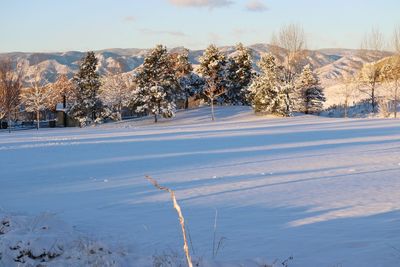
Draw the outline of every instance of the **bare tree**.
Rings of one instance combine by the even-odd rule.
[[[371,102],[372,110],[375,113],[377,110],[377,89],[382,80],[381,78],[382,70],[383,66],[377,62],[372,62],[364,65],[360,72],[359,77],[360,87],[360,91],[368,96]],[[377,28],[373,28],[365,37],[361,45],[360,54],[367,58],[368,56],[374,60],[380,57],[380,55],[384,46],[384,38],[382,32]]]
[[[397,26],[394,31],[393,38],[393,44],[395,52],[399,55],[400,53],[400,26]]]
[[[36,116],[36,127],[38,131],[40,127],[40,113],[46,109],[50,108],[51,100],[54,96],[51,88],[48,81],[44,78],[39,68],[40,67],[36,67],[31,78],[32,78],[31,85],[30,87],[22,91],[21,95],[21,99],[26,111],[30,112],[34,112]]]
[[[67,76],[66,74],[63,74],[59,75],[55,83],[52,84],[52,87],[53,97],[50,105],[55,107],[57,104],[62,103],[64,108],[67,108],[68,103],[70,103],[74,100],[75,96],[74,84],[73,83]]]
[[[11,131],[11,127],[12,113],[18,110],[20,103],[20,92],[22,85],[22,78],[23,76],[22,71],[22,67],[18,65],[14,67],[11,59],[4,59],[0,61],[0,118],[6,117],[8,122],[9,133]]]
[[[103,102],[111,111],[113,119],[118,120],[118,121],[122,120],[122,109],[127,106],[132,102],[134,86],[133,82],[130,80],[128,75],[118,74],[109,74],[103,78],[102,84],[100,88],[100,98]]]
[[[349,110],[350,101],[354,96],[355,92],[357,88],[357,84],[354,75],[350,75],[346,76],[341,77],[341,83],[342,87],[339,93],[342,98],[343,98],[344,112],[344,117],[347,118],[348,116],[348,108]]]
[[[302,70],[304,63],[303,61],[306,56],[306,39],[303,27],[297,24],[289,24],[281,28],[277,35],[273,34],[271,41],[272,48],[272,52],[276,58],[281,58],[283,66],[282,67],[284,81],[288,99],[289,95],[293,93],[295,85],[295,78]],[[291,107],[288,102],[288,112]]]
[[[399,101],[399,97],[400,75],[400,57],[399,55],[395,55],[390,62],[385,65],[382,70],[382,79],[385,84],[386,82],[386,97],[388,98],[386,102],[391,102],[393,105],[393,109],[394,117],[397,118],[397,110]]]

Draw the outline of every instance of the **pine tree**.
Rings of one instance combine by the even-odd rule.
[[[180,88],[181,96],[180,94],[179,99],[184,100],[185,103],[183,108],[188,109],[189,105],[189,97],[190,97],[196,94],[200,91],[201,87],[201,81],[200,77],[193,72],[193,68],[189,61],[189,50],[185,49],[183,53],[177,53],[172,55],[174,62],[174,67],[179,84]]]
[[[193,72],[192,72],[187,75],[179,79],[179,83],[184,96],[182,96],[185,101],[185,108],[186,110],[189,106],[189,97],[193,97],[200,98],[203,96],[204,92],[205,84],[205,80],[197,74]]]
[[[198,71],[202,76],[205,80],[206,84],[206,88],[204,92],[210,103],[211,107],[211,116],[213,121],[215,120],[214,109],[214,101],[219,97],[226,93],[226,64],[227,64],[225,55],[214,45],[210,45],[205,51],[203,55],[199,58],[200,65]]]
[[[302,112],[309,114],[319,113],[322,111],[324,102],[326,101],[323,91],[323,89],[320,85],[319,79],[317,75],[313,71],[310,65],[306,65],[300,75],[296,81],[295,100],[297,109]]]
[[[236,51],[232,57],[228,59],[227,76],[228,83],[227,86],[227,91],[225,97],[225,102],[235,105],[242,105],[247,104],[245,94],[247,88],[251,82],[252,78],[252,60],[250,50],[243,46],[240,42],[236,47]]]
[[[76,99],[69,112],[71,117],[79,121],[81,127],[92,123],[101,121],[105,116],[106,113],[103,104],[99,97],[100,84],[100,77],[96,70],[98,62],[97,58],[95,56],[94,52],[88,52],[83,59],[78,72],[73,79],[76,89]]]
[[[158,114],[165,118],[169,118],[174,116],[176,107],[176,99],[180,93],[179,88],[180,90],[174,67],[174,62],[171,55],[167,52],[167,48],[161,45],[157,45],[145,58],[143,64],[137,72],[133,80],[137,83],[137,88],[134,92],[134,104],[137,108],[137,112],[143,112],[154,115],[155,123],[158,119]]]
[[[286,88],[284,85],[281,69],[276,64],[275,57],[270,54],[265,54],[260,60],[258,64],[261,72],[252,82],[248,89],[248,99],[256,113],[263,113],[274,114],[284,116],[289,116],[290,114],[287,109],[287,106],[290,106],[290,100],[287,96]]]

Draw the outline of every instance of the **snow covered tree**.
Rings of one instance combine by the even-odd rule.
[[[54,95],[51,87],[45,78],[41,75],[40,71],[37,67],[33,74],[32,80],[30,88],[25,89],[21,94],[21,99],[26,111],[35,113],[36,117],[36,125],[38,131],[40,127],[40,113],[45,110],[50,108]]]
[[[382,69],[382,79],[385,84],[385,94],[388,101],[393,103],[393,109],[394,117],[397,118],[397,108],[398,110],[400,95],[399,97],[400,89],[400,55],[396,55],[391,58],[390,62],[386,64]]]
[[[16,65],[18,66],[14,67],[10,59],[2,59],[0,62],[0,119],[6,117],[8,121],[9,132],[11,129],[11,124],[12,114],[17,111],[20,104],[20,93],[22,86],[22,76],[23,78],[22,66]]]
[[[284,25],[279,31],[277,35],[273,34],[271,42],[271,51],[276,58],[282,58],[281,63],[281,67],[283,77],[283,81],[286,94],[287,94],[287,98],[291,98],[294,90],[295,90],[295,81],[297,76],[301,73],[307,53],[305,49],[306,45],[306,38],[304,30],[302,26],[297,24],[290,24],[288,25]],[[290,102],[288,102],[287,111],[289,114],[293,108],[290,104],[293,104]]]
[[[51,106],[55,106],[59,103],[63,103],[63,107],[66,108],[74,102],[76,98],[75,88],[73,82],[69,79],[68,78],[66,74],[63,74],[59,75],[56,81],[52,85],[53,98],[50,100],[52,101]]]
[[[304,67],[302,72],[296,81],[296,95],[298,96],[295,100],[299,109],[299,111],[304,112],[307,114],[312,114],[321,112],[323,108],[323,105],[326,100],[323,92],[323,88],[320,85],[319,79],[317,75],[313,71],[309,64]]]
[[[364,65],[359,74],[360,91],[368,96],[370,100],[373,113],[377,112],[377,93],[379,86],[382,81],[382,70],[383,66],[377,62],[372,62]],[[384,45],[383,35],[381,31],[377,28],[373,28],[370,33],[367,34],[361,45],[361,49],[359,53],[364,56],[368,55],[373,58],[379,58],[381,52]]]
[[[183,98],[185,101],[185,108],[186,110],[189,106],[189,98],[191,97],[202,98],[204,91],[205,84],[205,80],[197,74],[193,72],[179,79],[180,88],[183,93]]]
[[[143,64],[136,73],[134,80],[137,85],[137,88],[134,92],[134,104],[137,108],[137,112],[143,112],[154,115],[154,121],[157,122],[159,114],[166,119],[174,116],[176,107],[176,99],[179,94],[179,86],[174,67],[174,62],[166,47],[158,44],[145,58]]]
[[[240,42],[236,47],[236,51],[232,57],[228,59],[227,74],[227,91],[224,97],[226,102],[235,105],[241,105],[246,104],[246,98],[245,96],[246,90],[250,83],[252,79],[252,60],[250,50],[243,46]]]
[[[185,49],[183,53],[176,53],[172,55],[174,62],[174,70],[175,68],[177,78],[179,82],[180,90],[181,94],[179,95],[179,99],[186,101],[184,106],[187,110],[189,106],[189,98],[198,95],[202,94],[204,87],[204,80],[200,76],[193,72],[193,68],[189,61],[189,50]]]
[[[104,77],[102,84],[100,88],[100,98],[105,106],[107,106],[111,112],[111,117],[115,120],[122,120],[122,109],[129,106],[132,100],[133,96],[133,83],[127,75],[119,74],[110,74]]]
[[[106,114],[101,100],[99,97],[100,86],[101,84],[99,75],[96,70],[97,68],[98,60],[95,56],[94,52],[88,52],[83,59],[78,72],[73,79],[75,85],[76,95],[76,99],[69,112],[71,117],[79,121],[81,127],[92,123],[101,121]]]
[[[261,73],[257,75],[250,85],[247,91],[247,97],[256,113],[263,113],[274,114],[282,116],[291,116],[287,109],[289,105],[290,100],[287,96],[284,84],[282,70],[277,66],[275,57],[271,54],[267,54],[262,56],[258,64]]]
[[[211,106],[211,116],[213,121],[215,120],[214,109],[214,101],[219,97],[226,93],[226,67],[227,63],[225,55],[214,45],[210,45],[205,51],[203,55],[199,58],[200,65],[198,71],[206,81],[206,87],[204,91],[205,96],[207,97]]]

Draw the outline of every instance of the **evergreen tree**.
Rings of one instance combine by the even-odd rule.
[[[145,58],[143,64],[138,71],[134,79],[137,85],[137,88],[134,93],[134,104],[137,108],[137,112],[143,112],[154,115],[155,123],[158,119],[158,115],[167,118],[173,117],[175,113],[177,96],[180,94],[180,89],[174,67],[174,61],[171,55],[167,51],[166,47],[158,44]]]
[[[284,116],[289,116],[290,114],[287,109],[287,106],[290,106],[290,100],[287,96],[286,88],[284,85],[284,80],[282,76],[282,70],[276,65],[276,61],[274,56],[270,54],[265,54],[260,60],[258,64],[261,72],[252,82],[248,89],[248,99],[256,113],[266,113]]]
[[[228,59],[227,76],[227,92],[225,96],[225,102],[235,105],[242,105],[247,104],[246,98],[245,96],[247,88],[251,82],[252,78],[252,60],[250,50],[243,46],[240,42],[236,47],[236,51],[232,57]]]
[[[202,92],[204,81],[198,75],[193,72],[193,68],[189,61],[189,50],[185,49],[183,53],[177,53],[172,55],[174,60],[174,67],[179,84],[181,93],[179,98],[185,101],[184,109],[188,109],[189,105],[189,97],[191,97]]]
[[[210,103],[211,107],[211,114],[213,122],[215,120],[214,109],[214,101],[219,97],[226,93],[226,64],[227,64],[225,55],[214,45],[210,45],[205,51],[203,55],[199,58],[200,65],[198,71],[202,76],[206,83],[206,87],[204,91],[205,96],[207,97]]]
[[[189,97],[203,98],[202,97],[204,92],[205,84],[205,80],[197,74],[193,72],[190,72],[189,74],[180,78],[179,81],[180,86],[183,93],[182,97],[185,101],[185,108],[186,110],[189,106]]]
[[[78,72],[73,79],[76,89],[76,98],[74,103],[69,111],[71,117],[79,121],[81,127],[92,123],[101,121],[105,116],[106,113],[103,106],[102,102],[99,97],[100,84],[100,77],[96,70],[98,62],[97,58],[95,56],[94,52],[88,52],[83,59]]]
[[[326,101],[323,91],[323,89],[320,85],[319,79],[317,75],[313,71],[310,65],[306,65],[300,75],[296,81],[295,99],[296,105],[298,110],[307,114],[318,113],[322,111],[324,102]]]

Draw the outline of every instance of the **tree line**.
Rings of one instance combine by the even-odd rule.
[[[22,89],[24,76],[21,66],[14,64],[9,60],[0,61],[0,119],[11,121],[22,104],[26,111],[36,115],[37,128],[39,127],[40,115],[43,110],[54,110],[57,103],[64,103],[65,112],[81,126],[102,122],[106,119],[121,120],[123,110],[128,109],[139,115],[152,115],[156,123],[160,117],[172,118],[178,108],[188,109],[190,99],[202,100],[211,106],[211,119],[215,121],[214,105],[250,105],[256,113],[290,116],[295,112],[302,112],[308,114],[317,114],[322,111],[326,99],[318,77],[310,65],[306,63],[307,55],[305,34],[301,26],[292,24],[282,28],[272,39],[269,53],[262,55],[255,70],[251,50],[239,43],[234,52],[229,57],[214,45],[210,45],[199,59],[199,65],[195,67],[189,62],[189,51],[185,49],[180,52],[170,53],[164,45],[158,45],[145,56],[143,64],[131,74],[122,73],[122,65],[109,70],[107,75],[101,76],[97,71],[98,60],[93,52],[88,52],[80,63],[79,69],[72,79],[68,79],[66,75],[60,75],[55,83],[51,84],[45,80],[38,68],[31,76],[28,88]],[[390,82],[395,101],[398,101],[399,60],[392,60],[384,64],[381,62],[366,64],[354,79],[363,84],[362,91],[369,96],[373,110],[376,110],[377,102],[376,92],[378,84],[384,81]],[[374,30],[364,43],[364,47],[360,51],[379,52],[381,48],[381,34]],[[396,31],[395,39],[399,48],[400,32]],[[349,92],[347,85],[352,84],[353,80],[348,83],[343,83],[347,89],[342,92]]]

